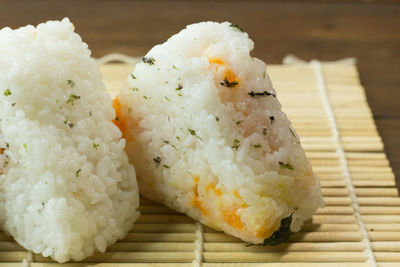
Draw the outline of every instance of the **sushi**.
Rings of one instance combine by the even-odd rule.
[[[265,63],[249,55],[254,44],[238,26],[230,23],[203,22],[190,25],[163,43],[152,48],[135,68],[127,80],[127,85],[112,103],[119,119],[114,121],[122,131],[127,143],[126,150],[129,158],[136,168],[140,194],[175,210],[184,213],[206,225],[234,236],[252,244],[275,245],[288,239],[291,233],[299,231],[304,221],[309,219],[323,203],[319,182],[299,142],[299,137],[283,111],[267,73]]]
[[[36,27],[28,26],[17,29],[4,28],[0,30],[0,220],[1,229],[12,236],[24,248],[61,262],[71,260],[81,260],[91,255],[96,251],[104,252],[108,246],[125,236],[139,215],[138,209],[139,201],[135,170],[129,162],[124,150],[125,142],[119,129],[111,122],[115,117],[111,97],[107,94],[95,61],[90,57],[91,53],[88,47],[74,31],[74,26],[67,18],[60,21],[50,21]]]

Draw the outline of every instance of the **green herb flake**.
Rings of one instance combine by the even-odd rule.
[[[231,23],[230,26],[231,27],[236,29],[240,31],[240,32],[244,32],[237,24],[233,23]]]
[[[5,97],[6,96],[9,96],[13,94],[11,93],[10,89],[6,89],[4,92]]]
[[[93,115],[92,111],[89,111],[89,116],[92,116]]]
[[[240,125],[243,121],[244,120],[238,120],[237,122],[236,120],[236,125]]]
[[[188,129],[189,133],[192,135],[196,135],[196,132],[192,129]]]
[[[262,148],[262,145],[260,144],[252,144],[250,145],[254,148],[258,148],[256,149],[261,148]]]
[[[68,84],[71,88],[75,87],[75,82],[72,80],[67,80],[67,86]]]
[[[170,101],[170,99],[166,96],[163,97],[168,101]]]
[[[17,103],[15,103],[10,104],[12,105],[13,108],[16,104]]]
[[[263,72],[262,77],[265,78],[266,76],[266,72]]]
[[[193,136],[196,136],[199,140],[203,140],[196,134],[195,130],[191,129],[188,129],[189,133]]]
[[[152,57],[143,57],[142,60],[142,62],[147,63],[145,64],[154,65],[155,63],[155,59]]]
[[[169,166],[165,164],[164,163],[163,167],[169,169],[171,167]]]
[[[146,100],[151,99],[149,97],[145,96],[142,97]]]
[[[268,132],[267,128],[263,128],[263,135],[266,136]]]
[[[69,122],[68,125],[71,129],[75,126],[74,125],[72,122]]]
[[[136,79],[136,77],[132,74],[130,74],[130,76],[132,79]]]
[[[140,90],[136,87],[132,87],[131,89],[130,87],[130,90],[135,91],[139,92],[138,91]]]
[[[179,136],[176,136],[176,138],[178,141],[182,141],[181,140]]]
[[[236,150],[238,150],[238,149],[240,145],[240,141],[237,139],[236,138],[233,142],[232,148]]]
[[[100,145],[96,143],[94,143],[92,144],[93,148],[97,149]]]
[[[218,123],[219,121],[220,120],[218,116],[215,117],[215,118]]]
[[[279,164],[281,168],[290,170],[294,170],[294,168],[290,163],[286,163],[279,161]]]
[[[78,177],[80,172],[81,172],[81,169],[79,169],[75,172],[75,176]]]
[[[26,152],[28,149],[28,148],[27,144],[24,143],[23,146]]]
[[[72,105],[74,105],[74,101],[80,99],[81,97],[77,95],[73,94],[70,94],[70,95],[67,101],[65,102]]]
[[[172,68],[176,70],[180,70],[177,66],[173,65]]]
[[[163,140],[164,143],[167,144],[171,145],[176,151],[178,149],[171,143],[167,140]]]
[[[158,155],[155,159],[154,157],[153,160],[155,164],[156,168],[160,165],[161,161],[161,159]]]

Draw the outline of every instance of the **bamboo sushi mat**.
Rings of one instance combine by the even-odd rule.
[[[326,206],[322,208],[306,223],[300,232],[292,235],[288,242],[274,247],[247,247],[240,240],[202,225],[188,217],[145,199],[141,199],[141,216],[125,239],[108,248],[105,254],[98,253],[81,263],[68,263],[63,266],[150,266],[355,266],[400,266],[400,198],[395,187],[395,178],[383,149],[383,144],[375,125],[371,111],[366,100],[364,89],[360,83],[355,65],[329,64],[314,62],[309,64],[285,65],[269,65],[268,71],[284,108],[301,138],[301,142],[314,169],[319,177]],[[28,252],[14,242],[12,238],[0,232],[0,267],[9,266],[22,266],[22,262],[33,267],[46,266],[59,266],[50,259]],[[109,91],[116,92],[122,87],[136,60],[116,55],[99,60],[104,80]],[[125,63],[111,64],[106,62],[111,59],[118,59]]]

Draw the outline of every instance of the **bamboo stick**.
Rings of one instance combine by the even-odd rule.
[[[20,262],[27,257],[27,252],[25,251],[5,251],[7,252],[0,251],[0,262]]]
[[[362,238],[360,232],[305,232],[303,233],[295,233],[290,237],[289,242],[327,242],[354,241],[360,241]],[[217,243],[232,243],[230,242],[239,243],[243,242],[240,239],[220,233],[204,233],[204,239],[206,242]]]
[[[373,196],[392,197],[396,197],[398,196],[398,192],[396,188],[394,187],[390,188],[355,188],[355,193],[356,191],[357,196]]]
[[[194,251],[195,247],[195,242],[190,243],[176,242],[119,242],[106,249],[109,252],[135,252],[133,251],[140,252],[167,252],[171,251],[172,252],[176,252],[180,251],[187,252]]]
[[[322,266],[320,262],[317,263],[313,262],[292,263],[288,262],[282,263],[257,263],[253,262],[255,263],[203,263],[202,266],[205,267],[318,267]],[[324,262],[323,265],[325,267],[370,267],[372,266],[368,263],[356,262],[342,262],[338,263],[328,262]],[[392,266],[390,267],[394,267],[396,266]]]
[[[132,241],[139,242],[193,242],[196,238],[196,234],[194,233],[140,233],[128,233],[124,240],[125,242],[127,241],[134,242]]]
[[[166,233],[170,232],[175,233],[188,233],[195,232],[197,228],[195,224],[181,223],[174,224],[170,223],[135,223],[134,226],[130,232],[133,233],[133,232],[138,233],[147,233],[151,232],[162,233]]]
[[[387,232],[375,231],[373,232],[368,232],[369,237],[371,241],[400,241],[400,232],[392,232],[394,231]]]
[[[194,258],[194,252],[106,252],[104,253],[97,253],[81,262],[94,263],[102,262],[105,263],[187,263],[191,262]],[[35,262],[53,262],[50,258],[46,258],[38,254],[34,254],[33,258]]]
[[[60,264],[56,263],[46,262],[47,263],[41,262],[43,263],[29,263],[29,267],[83,267],[87,267],[91,266],[96,267],[193,267],[193,263],[176,263],[178,262],[170,263],[156,263],[152,262],[148,263],[114,263],[116,262],[110,263],[70,263],[71,262]],[[19,264],[14,266],[16,266],[21,267],[21,263],[17,263]],[[0,267],[4,267],[3,266],[0,262]],[[5,266],[8,267],[8,265]]]
[[[373,224],[378,223],[383,223],[381,224],[390,223],[400,223],[400,216],[398,215],[362,215],[362,218],[364,222],[368,224],[369,223]]]
[[[393,173],[351,173],[351,177],[353,181],[356,180],[394,180],[394,178],[395,178]]]
[[[11,241],[6,241],[8,242],[0,242],[0,251],[25,251],[25,249],[15,242]]]
[[[241,243],[204,243],[204,251],[207,252],[282,252],[305,251],[303,252],[312,251],[340,251],[359,252],[364,250],[364,245],[359,242],[341,242],[311,243],[285,243],[275,246],[246,246]]]
[[[397,262],[398,265],[400,261],[400,253],[398,252],[375,252],[375,257],[377,261],[388,262]],[[394,264],[393,266],[395,266]]]
[[[187,216],[183,215],[157,215],[159,214],[153,215],[145,214],[140,216],[136,223],[192,223],[195,221],[194,220]]]
[[[392,180],[377,180],[373,181],[369,180],[358,180],[352,181],[353,185],[357,187],[392,187],[396,186],[396,182],[395,181],[391,179]]]
[[[7,235],[0,231],[0,242],[4,242],[13,241],[13,238],[11,236]]]
[[[365,214],[386,215],[400,215],[400,208],[399,206],[393,207],[384,207],[378,206],[380,207],[372,206],[361,206],[360,209],[361,214]]]
[[[367,258],[366,254],[362,252],[293,252],[281,253],[277,252],[263,253],[239,252],[232,253],[224,252],[204,252],[203,257],[205,262],[232,262],[230,263],[237,262],[333,262],[331,261],[340,262],[349,262],[347,261],[355,262],[359,261],[360,262],[365,261]]]
[[[354,210],[353,211],[353,207],[349,206],[326,206],[323,208],[318,209],[316,214],[321,215],[339,215],[344,214],[346,215],[353,214]]]
[[[322,188],[322,193],[324,197],[327,196],[348,196],[349,194],[348,190],[345,188]]]
[[[351,199],[348,197],[324,197],[325,206],[326,205],[328,206],[333,205],[338,205],[342,206],[347,205],[351,205],[352,203]]]
[[[358,201],[361,206],[400,206],[400,198],[398,197],[358,197]]]
[[[334,223],[344,223],[342,224],[349,223],[355,223],[355,219],[354,215],[314,215],[311,221],[315,224]],[[362,218],[367,217],[365,218],[372,220],[368,222],[375,223],[375,219],[377,218],[368,218],[368,215],[366,215]],[[389,221],[387,222],[391,222],[393,221]],[[367,221],[364,219],[364,221]]]
[[[345,187],[346,185],[345,181],[343,180],[345,179],[340,179],[342,180],[321,180],[320,182],[321,186],[325,188],[340,187]]]
[[[376,242],[371,242],[372,249],[377,252],[400,252],[400,242],[387,242],[389,241],[378,242],[374,241]]]
[[[317,224],[305,223],[301,229],[301,232],[314,232],[318,231],[322,232],[326,232],[333,231],[331,232],[346,231],[355,231],[355,232],[359,230],[359,228],[357,224],[328,224],[330,223],[322,224]]]
[[[392,223],[394,224],[386,223],[367,223],[369,224],[365,224],[367,231],[399,231],[400,233],[400,224]]]
[[[141,205],[139,209],[142,215],[143,214],[177,214],[177,212],[166,207],[161,205]]]

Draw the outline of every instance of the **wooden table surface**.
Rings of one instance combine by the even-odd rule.
[[[368,1],[334,0],[307,1],[303,4],[298,1],[220,1],[216,3],[209,1],[130,1],[126,0],[108,1],[103,0],[63,1],[30,1],[26,0],[14,1],[0,1],[0,27],[9,26],[13,28],[29,24],[35,24],[51,19],[60,19],[68,16],[76,26],[76,30],[89,45],[96,58],[112,52],[119,52],[134,56],[144,55],[153,45],[163,42],[170,36],[191,23],[208,20],[236,22],[245,30],[255,42],[255,50],[253,55],[262,59],[268,63],[281,63],[284,56],[288,53],[292,53],[303,59],[335,60],[347,57],[355,57],[360,74],[361,82],[365,86],[369,103],[371,107],[388,156],[397,178],[397,182],[399,187],[400,166],[400,1]]]

